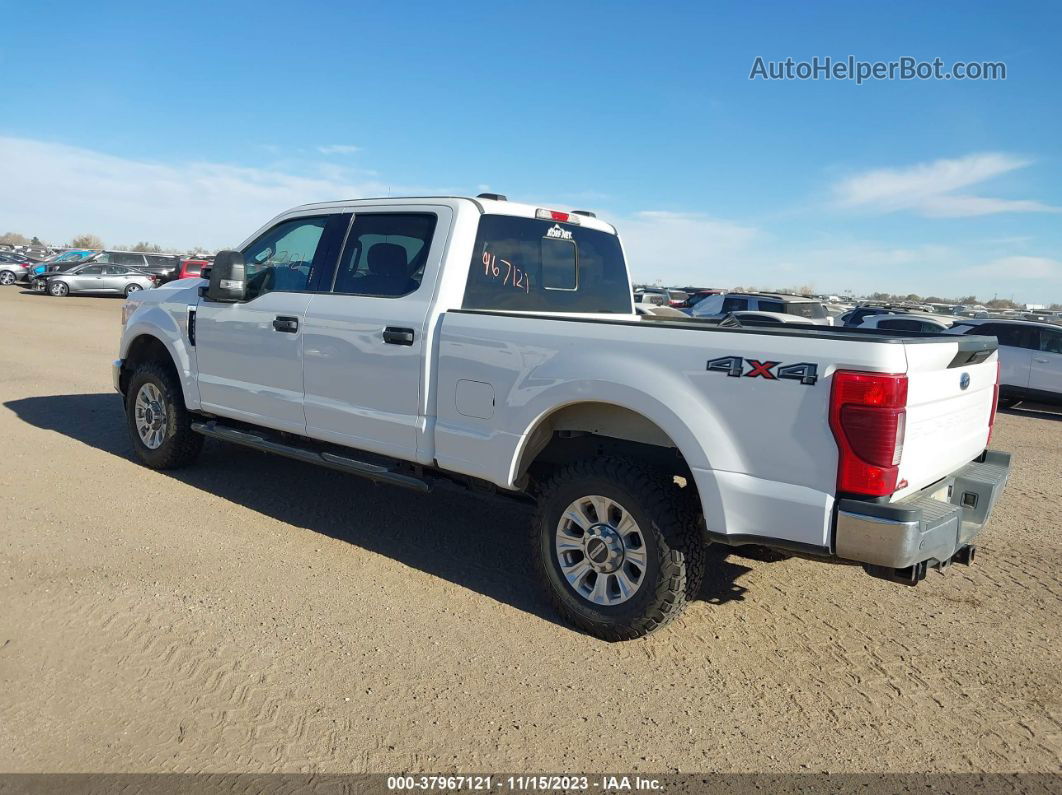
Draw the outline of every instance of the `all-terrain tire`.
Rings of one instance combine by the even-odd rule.
[[[576,462],[556,471],[541,487],[531,533],[535,568],[552,604],[567,621],[594,636],[610,641],[633,640],[664,626],[680,614],[686,603],[699,592],[705,564],[705,543],[689,488],[681,489],[667,473],[626,458],[603,457]],[[562,569],[557,546],[558,526],[569,505],[589,495],[599,495],[620,504],[636,522],[644,542],[646,566],[644,577],[634,595],[620,604],[597,604],[575,590]]]
[[[133,447],[138,459],[149,468],[161,470],[183,467],[195,461],[202,449],[204,437],[190,428],[194,417],[185,407],[181,386],[172,370],[157,362],[145,362],[138,365],[130,377],[125,399],[127,425]],[[165,419],[161,444],[153,449],[142,439],[138,430],[136,402],[139,394],[149,384],[154,386],[161,395],[165,409]]]

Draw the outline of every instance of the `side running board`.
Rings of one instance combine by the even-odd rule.
[[[215,421],[191,423],[192,430],[205,436],[245,446],[265,452],[273,453],[301,461],[360,476],[376,482],[394,485],[425,493],[432,490],[428,482],[415,476],[399,473],[385,467],[328,452],[321,452],[274,441],[258,434],[220,425]]]

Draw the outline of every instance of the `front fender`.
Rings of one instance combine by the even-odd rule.
[[[134,340],[145,335],[156,338],[164,345],[172,360],[179,376],[187,408],[194,410],[199,408],[200,404],[194,348],[188,345],[188,307],[182,307],[183,313],[160,304],[145,304],[136,310],[130,319],[122,336],[119,355],[125,361]]]

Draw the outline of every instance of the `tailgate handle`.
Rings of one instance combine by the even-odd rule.
[[[398,345],[409,346],[413,345],[414,339],[414,330],[409,328],[389,327],[384,328],[383,335],[383,339],[385,343]]]

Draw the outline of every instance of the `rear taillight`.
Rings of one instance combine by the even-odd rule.
[[[896,491],[899,465],[902,457],[905,428],[908,381],[906,375],[837,371],[833,376],[829,420],[839,451],[837,487],[839,492],[875,496],[886,496]]]
[[[992,401],[988,425],[988,437],[986,441],[986,448],[990,442],[994,426],[994,422],[996,415],[998,406],[1000,387],[1000,380],[1001,374],[999,361],[997,358],[997,369]]]

